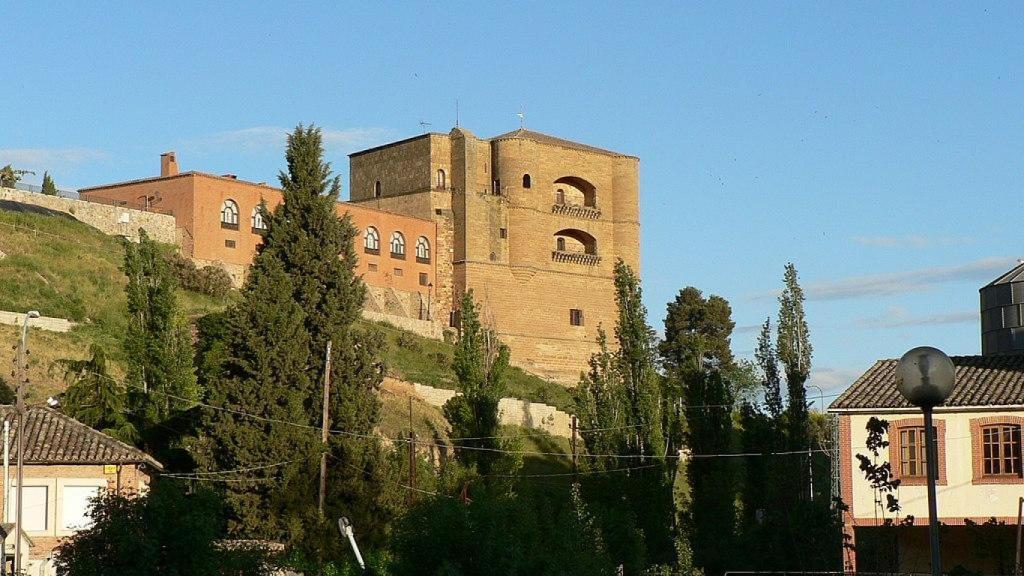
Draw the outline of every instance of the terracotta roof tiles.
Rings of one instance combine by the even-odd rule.
[[[1024,355],[951,356],[955,367],[956,383],[950,398],[943,405],[948,407],[1024,406]],[[862,375],[841,395],[830,406],[830,410],[837,411],[864,409],[887,409],[900,408],[915,409],[899,394],[895,384],[895,370],[898,359],[879,360]]]

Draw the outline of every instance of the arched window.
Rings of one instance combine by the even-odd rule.
[[[555,203],[560,206],[564,206],[566,202],[564,189],[560,188],[556,190]]]
[[[437,182],[436,183],[437,188],[442,189],[446,189],[446,175],[444,169],[438,169],[436,177]]]
[[[531,176],[528,174],[524,174],[522,180],[522,188],[527,189],[531,188]]]
[[[381,197],[382,193],[382,188],[381,183],[379,180],[375,182],[374,189],[374,197],[377,198]]]
[[[420,236],[417,241],[416,248],[416,258],[418,262],[425,263],[429,263],[430,259],[430,245],[428,240],[425,236]]]
[[[380,239],[378,230],[372,226],[368,226],[364,233],[364,248],[366,252],[375,254],[379,253],[379,247]]]
[[[565,238],[561,237],[557,237],[556,240],[556,249],[559,251],[565,251],[566,249],[566,245]]]
[[[405,242],[404,235],[400,232],[396,231],[391,235],[390,248],[392,257],[404,258],[405,254]]]
[[[555,233],[556,245],[556,250],[560,252],[567,252],[580,254],[597,255],[597,242],[595,237],[584,231],[576,229],[564,229]]]
[[[221,210],[221,227],[236,230],[238,229],[239,215],[239,209],[237,203],[230,199],[228,199],[223,202]]]
[[[251,217],[251,226],[253,231],[261,231],[266,229],[266,227],[263,218],[263,213],[259,206],[253,209]]]

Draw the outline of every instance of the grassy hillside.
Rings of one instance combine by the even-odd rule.
[[[30,336],[32,398],[41,399],[59,390],[60,384],[47,374],[47,368],[58,358],[84,358],[91,343],[99,343],[107,350],[116,375],[121,359],[121,338],[126,326],[125,279],[120,269],[123,258],[122,240],[104,234],[69,217],[15,212],[0,209],[0,287],[0,309],[21,312],[35,308],[44,316],[67,318],[81,324],[66,335],[34,329]],[[388,347],[381,352],[390,376],[450,390],[456,386],[451,365],[453,349],[451,344],[420,337],[386,324],[363,321],[363,325],[379,330],[384,334]],[[517,369],[511,369],[507,381],[507,395],[554,405],[564,410],[571,410],[571,398],[566,388]],[[236,295],[220,300],[185,290],[179,290],[179,301],[184,313],[192,318],[225,308]],[[15,327],[0,325],[0,349],[9,351],[0,357],[0,363],[9,362],[19,334]],[[386,420],[395,411],[388,409]]]

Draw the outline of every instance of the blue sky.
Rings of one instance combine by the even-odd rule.
[[[812,381],[833,393],[879,358],[898,356],[914,345],[931,344],[960,355],[980,352],[976,290],[1023,256],[1020,235],[1024,117],[1024,8],[1021,4],[853,3],[360,3],[80,3],[7,2],[0,45],[6,87],[0,92],[0,162],[37,170],[49,169],[62,189],[154,175],[160,151],[176,150],[183,169],[236,173],[243,179],[273,182],[282,166],[283,132],[301,121],[324,127],[330,159],[347,184],[347,153],[424,131],[450,130],[458,98],[462,125],[484,137],[515,129],[519,110],[533,129],[641,157],[643,280],[652,325],[660,326],[666,302],[688,284],[730,299],[738,327],[733,348],[749,355],[759,322],[774,311],[784,263],[796,263],[809,298],[807,307],[815,355]]]

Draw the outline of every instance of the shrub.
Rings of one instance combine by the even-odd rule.
[[[165,256],[171,270],[179,285],[185,289],[219,298],[226,296],[232,288],[231,276],[223,269],[213,266],[205,266],[198,269],[192,261],[172,251]]]
[[[404,332],[400,332],[396,340],[397,345],[402,348],[410,351],[416,353],[422,352],[422,345],[412,334],[402,331]]]

